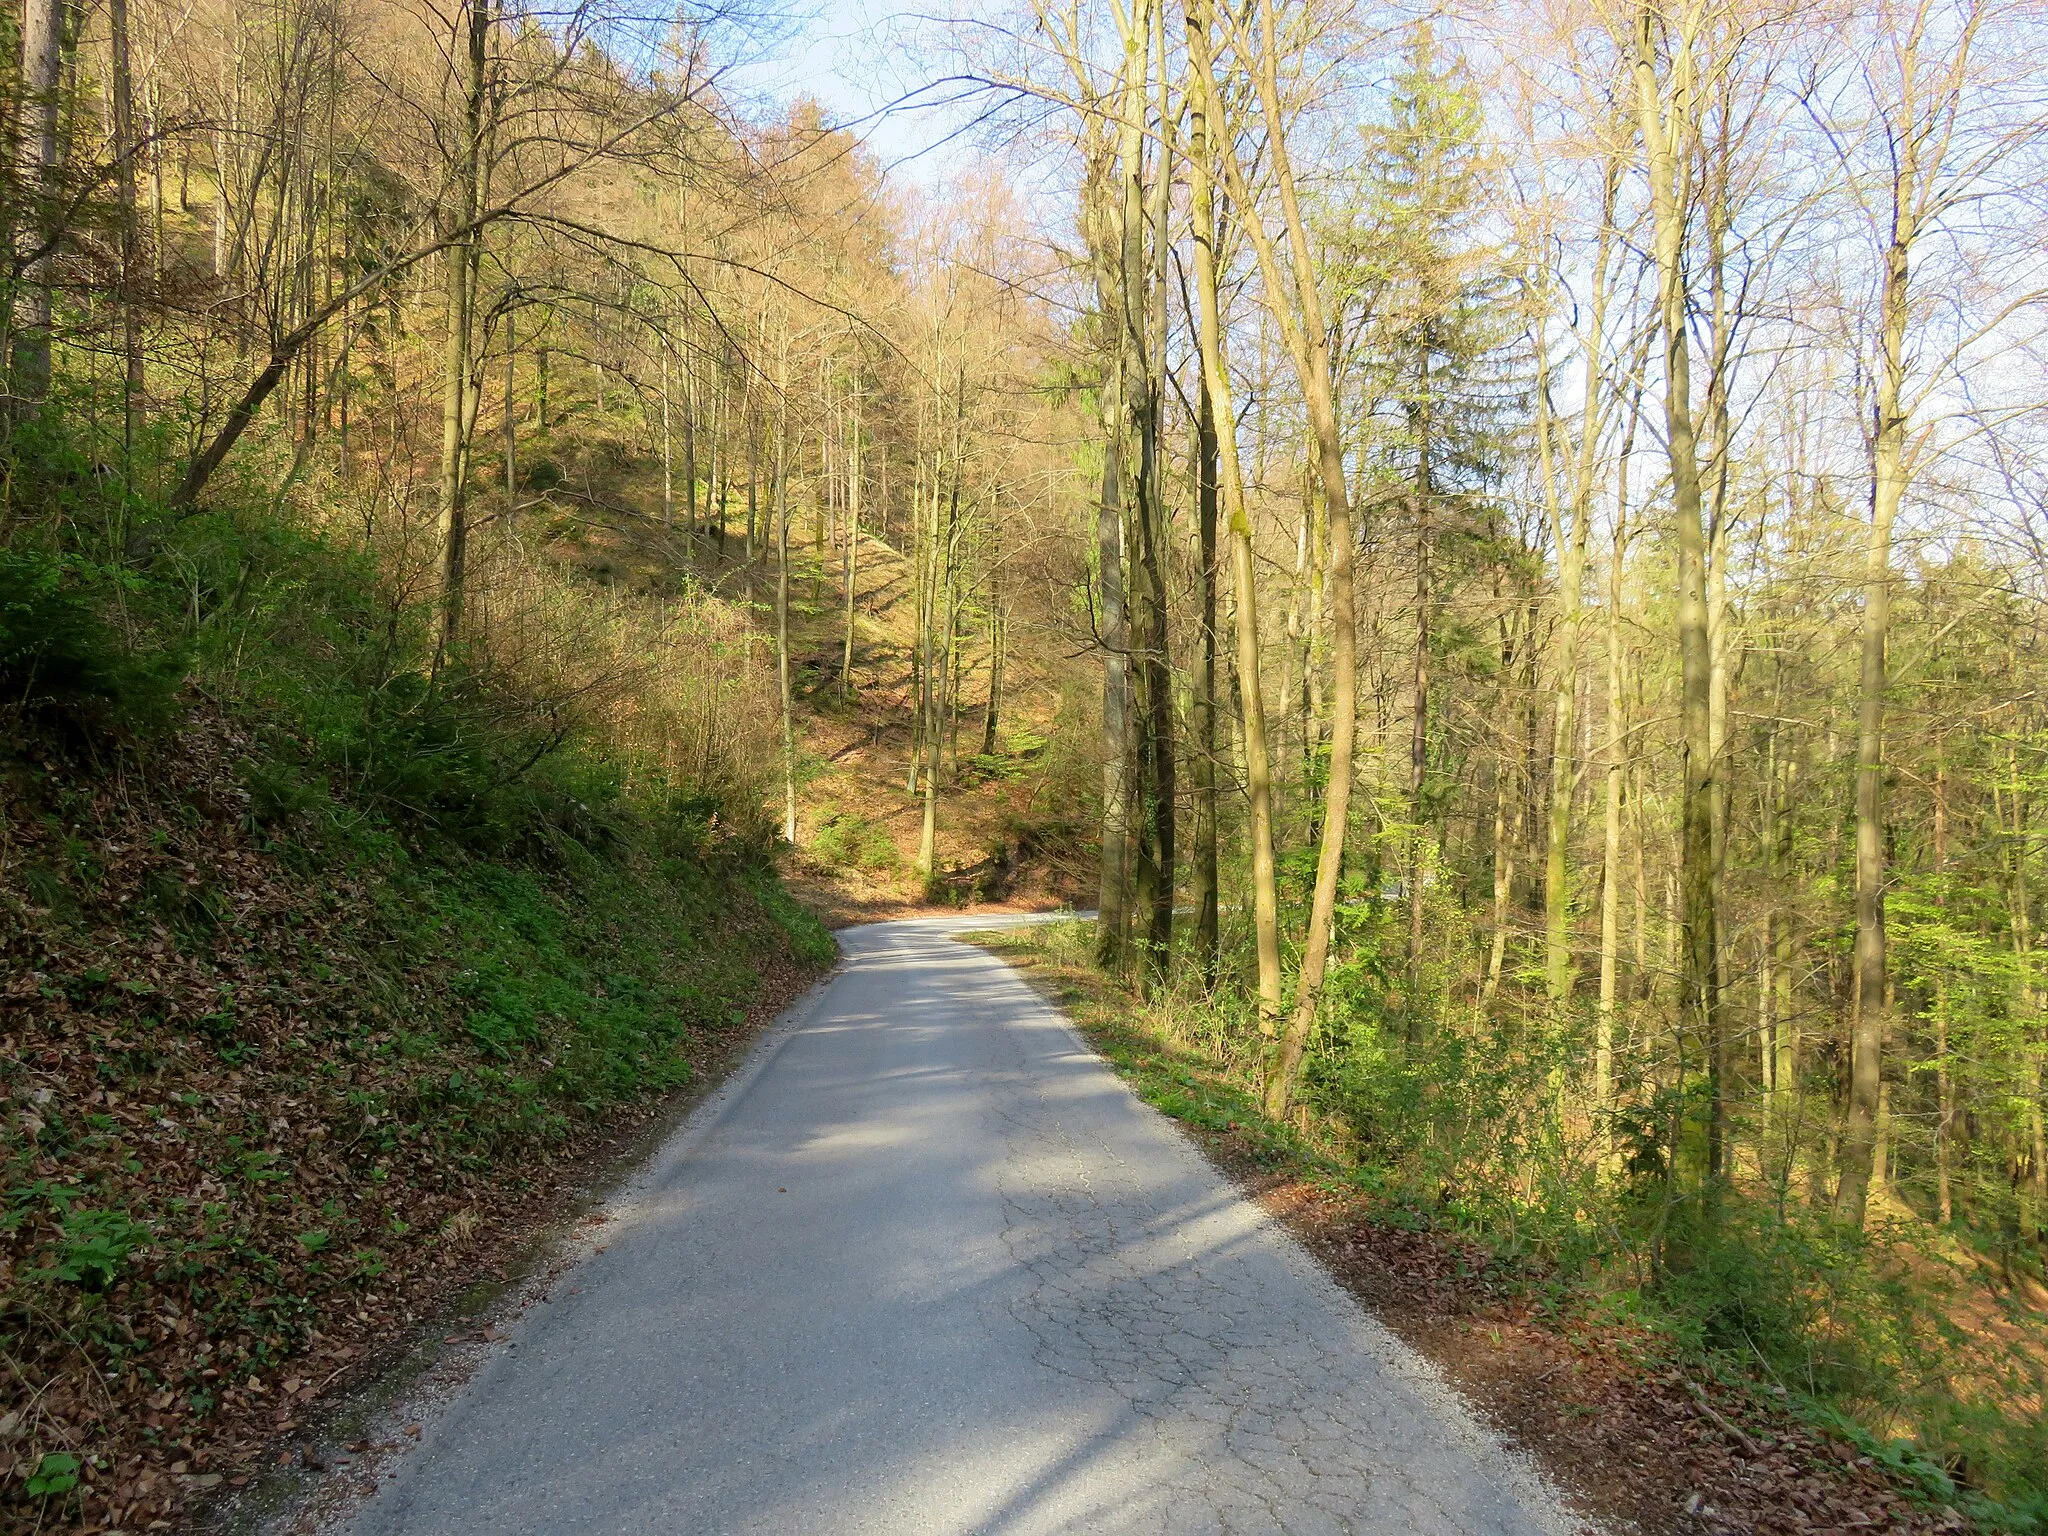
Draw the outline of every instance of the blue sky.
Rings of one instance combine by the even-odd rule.
[[[933,149],[962,119],[946,109],[903,110],[878,116],[892,102],[925,83],[898,45],[912,26],[930,25],[933,12],[907,10],[902,0],[817,0],[811,5],[786,12],[789,35],[744,62],[730,75],[763,106],[808,95],[821,102],[834,122],[854,123],[875,154],[898,175],[929,182],[945,173],[946,151]]]

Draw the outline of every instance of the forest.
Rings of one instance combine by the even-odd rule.
[[[2048,104],[2039,9],[2023,0],[1522,0],[1493,8],[1004,0],[951,19],[901,17],[871,44],[915,84],[890,115],[941,124],[934,153],[890,165],[869,122],[748,90],[741,63],[786,17],[610,0],[26,0],[5,18],[0,566],[0,1078],[5,1085],[0,1513],[24,1530],[166,1519],[314,1397],[354,1317],[417,1303],[571,1161],[827,959],[831,917],[1036,898],[1095,914],[1045,939],[1320,1167],[1414,1221],[1480,1241],[1581,1316],[1624,1318],[1807,1412],[1986,1530],[2048,1521],[2048,981],[2033,913],[2048,915],[2048,242]]]

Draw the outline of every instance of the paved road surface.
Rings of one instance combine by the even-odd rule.
[[[1058,1015],[1002,963],[947,936],[990,918],[882,923],[844,933],[845,965],[683,1129],[620,1200],[607,1251],[583,1261],[456,1401],[351,1528],[362,1536],[553,1536],[587,1532],[642,1536],[843,1536],[847,1533],[1539,1533],[1571,1528],[1555,1498],[1469,1419],[1413,1358],[1083,1047]]]

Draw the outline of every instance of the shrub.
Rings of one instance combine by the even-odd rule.
[[[128,1255],[149,1239],[149,1228],[121,1212],[81,1207],[70,1211],[63,1219],[53,1263],[34,1272],[34,1278],[64,1282],[89,1292],[99,1292],[111,1287]]]
[[[36,551],[0,550],[0,685],[7,705],[91,737],[141,734],[160,727],[171,718],[188,659],[182,647],[132,647],[104,616],[94,593],[108,594],[119,577],[77,561]]]
[[[843,867],[854,867],[870,872],[878,872],[894,868],[900,859],[893,839],[884,827],[857,812],[841,811],[826,818],[813,836],[810,850],[816,857]]]

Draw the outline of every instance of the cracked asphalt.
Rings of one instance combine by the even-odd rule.
[[[1578,1528],[1555,1493],[1156,1113],[1141,1105],[1014,971],[949,936],[1002,921],[985,917],[894,922],[846,931],[843,968],[772,1031],[738,1075],[695,1113],[612,1206],[603,1235],[446,1410],[349,1528],[360,1536],[552,1536],[556,1533],[1031,1533],[1556,1533]]]

